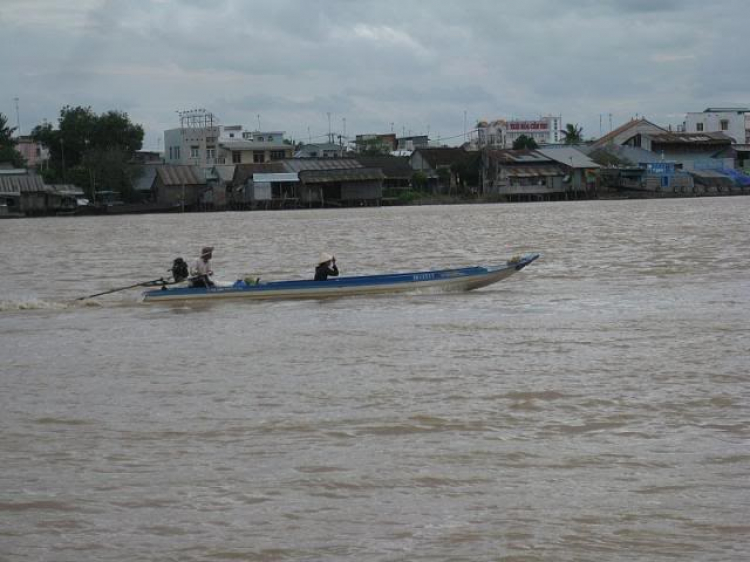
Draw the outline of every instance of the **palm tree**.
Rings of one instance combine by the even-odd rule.
[[[578,126],[578,124],[574,124],[568,123],[562,133],[564,136],[564,144],[569,145],[578,144],[582,142],[583,140],[582,134],[583,128]]]

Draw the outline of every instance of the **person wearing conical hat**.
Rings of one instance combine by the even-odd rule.
[[[321,252],[318,258],[318,264],[316,267],[314,281],[326,281],[329,276],[333,276],[334,277],[339,275],[339,271],[336,264],[336,260],[334,256],[326,252]]]
[[[211,287],[215,286],[214,282],[209,278],[213,273],[210,261],[212,257],[213,247],[209,246],[206,246],[202,248],[200,257],[195,261],[191,270],[190,287]]]

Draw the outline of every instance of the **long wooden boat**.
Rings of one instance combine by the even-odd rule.
[[[143,302],[150,302],[227,299],[269,300],[274,299],[318,299],[348,296],[419,291],[466,291],[484,287],[502,280],[521,270],[541,256],[537,252],[513,258],[504,264],[496,266],[478,266],[450,269],[379,275],[372,275],[329,278],[325,281],[299,280],[260,282],[256,284],[249,284],[239,281],[232,286],[204,288],[176,287],[164,286],[160,289],[150,290],[143,293]]]

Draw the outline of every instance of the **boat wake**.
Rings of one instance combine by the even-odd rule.
[[[101,303],[94,301],[53,301],[30,297],[16,300],[0,300],[0,312],[21,311],[48,310],[63,310],[88,307],[102,307]]]

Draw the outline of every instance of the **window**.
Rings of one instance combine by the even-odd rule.
[[[270,153],[270,158],[272,161],[275,160],[280,160],[285,158],[285,151],[283,150],[272,150]]]
[[[214,144],[216,141],[216,137],[215,137],[210,136],[205,139],[207,144]]]
[[[265,152],[263,151],[253,151],[253,162],[256,163],[261,163],[265,162]]]
[[[216,156],[216,151],[215,146],[208,146],[206,150],[206,157],[209,159],[214,159]]]
[[[259,142],[264,142],[264,137],[262,136],[258,136],[256,140]]]
[[[241,163],[241,153],[239,152],[232,152],[232,162],[233,164],[237,164]]]
[[[170,146],[169,149],[169,159],[172,160],[173,158],[173,147]]]
[[[704,127],[703,123],[696,123],[696,131],[698,132],[702,132],[704,129]]]
[[[200,158],[199,157],[199,151],[200,147],[196,145],[191,145],[191,150],[190,157],[194,159]]]
[[[234,138],[234,133],[230,133],[229,136],[230,138]]]
[[[268,142],[272,142],[273,140],[273,136],[268,136],[267,139]]]
[[[720,120],[720,129],[723,131],[727,131],[729,128],[729,121],[725,119],[721,119],[723,120]]]

